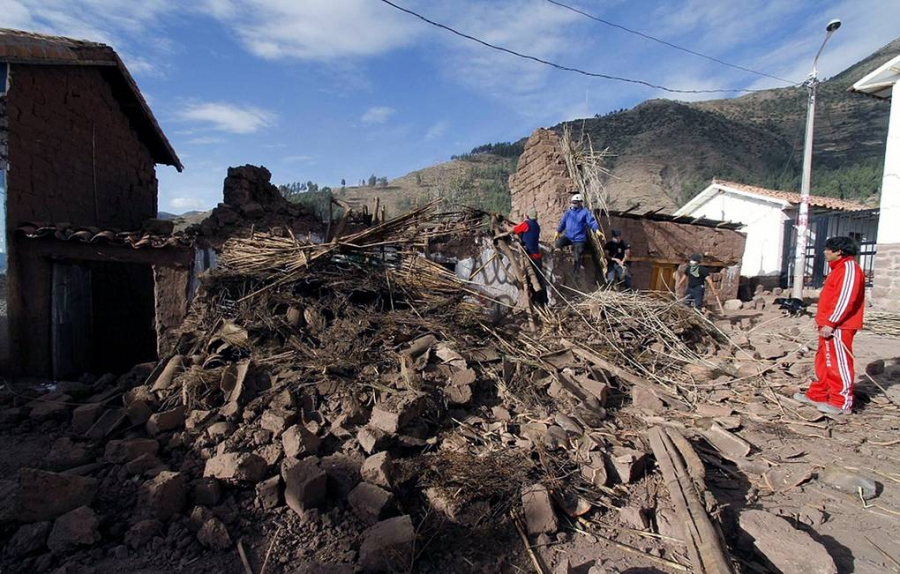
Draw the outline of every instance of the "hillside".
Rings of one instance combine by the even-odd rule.
[[[354,209],[362,209],[363,204],[373,209],[376,197],[386,209],[387,216],[392,217],[423,203],[440,198],[450,202],[468,205],[494,211],[509,212],[508,177],[515,169],[516,160],[487,154],[465,156],[411,172],[399,178],[390,181],[387,187],[353,186],[333,189],[334,198],[349,203]]]

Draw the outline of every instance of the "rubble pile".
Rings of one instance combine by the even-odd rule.
[[[108,555],[122,559],[136,553],[160,564],[188,564],[204,552],[240,549],[242,537],[271,539],[255,558],[293,564],[333,563],[368,571],[406,571],[416,559],[427,562],[421,533],[453,529],[489,531],[512,523],[528,536],[547,536],[569,523],[585,529],[598,516],[637,530],[648,526],[649,510],[629,503],[629,485],[651,478],[650,444],[644,431],[666,419],[684,430],[700,413],[712,420],[702,434],[715,448],[741,458],[749,452],[728,423],[733,410],[715,406],[716,380],[736,378],[734,335],[664,296],[604,291],[563,299],[562,307],[539,311],[539,326],[531,330],[522,314],[510,314],[496,324],[483,309],[484,295],[420,253],[424,244],[473,232],[483,226],[479,212],[440,213],[431,205],[324,245],[261,233],[226,242],[219,268],[207,274],[172,355],[119,377],[59,384],[53,392],[2,412],[5,421],[28,417],[39,424],[68,425],[48,456],[56,471],[23,469],[15,481],[1,482],[0,524],[10,539],[6,553],[21,571],[45,571],[57,564],[86,564]],[[743,379],[751,393],[761,382]],[[687,442],[678,435],[671,438],[682,450]],[[653,521],[664,523],[662,508]]]

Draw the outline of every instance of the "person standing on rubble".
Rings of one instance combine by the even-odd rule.
[[[541,291],[535,294],[535,303],[542,305],[546,302],[547,298],[546,289],[543,272],[542,255],[539,244],[541,229],[537,219],[537,212],[535,208],[531,206],[527,211],[525,220],[513,227],[512,233],[518,235],[529,258],[531,264],[539,283],[542,287]]]
[[[679,270],[680,271],[674,291],[678,292],[686,281],[687,285],[686,296],[685,302],[688,306],[701,309],[705,299],[705,288],[707,284],[718,300],[715,286],[710,276],[709,270],[704,266],[700,264],[702,260],[702,255],[698,253],[694,253],[690,257],[688,264]]]
[[[830,269],[819,296],[816,321],[819,338],[815,364],[815,378],[806,392],[793,395],[796,400],[816,406],[820,412],[836,415],[851,413],[854,403],[854,359],[852,347],[855,334],[862,327],[865,291],[865,275],[855,258],[859,250],[856,242],[850,237],[839,236],[828,238],[825,243],[824,255]]]
[[[608,259],[608,264],[606,278],[607,284],[620,283],[627,289],[631,289],[632,284],[630,271],[626,264],[631,255],[631,246],[621,238],[622,232],[618,228],[611,230],[611,238],[604,246]]]
[[[584,207],[582,194],[576,192],[571,198],[570,208],[565,211],[556,230],[554,237],[554,244],[556,248],[561,248],[572,244],[574,253],[574,259],[573,274],[577,276],[582,266],[582,258],[584,253],[588,230],[600,237],[600,228],[596,220],[589,210]]]

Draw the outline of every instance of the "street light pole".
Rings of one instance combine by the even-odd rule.
[[[826,28],[826,36],[815,58],[813,68],[806,83],[808,94],[808,108],[805,135],[801,188],[801,198],[797,222],[792,297],[800,299],[802,295],[805,273],[806,253],[809,222],[808,220],[814,123],[818,78],[817,62],[827,42],[835,31],[841,26],[840,20],[832,20]]]

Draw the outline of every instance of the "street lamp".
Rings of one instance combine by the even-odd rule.
[[[817,76],[818,72],[817,66],[818,60],[827,42],[833,34],[841,25],[841,20],[835,19],[829,22],[826,28],[826,35],[820,48],[815,57],[813,68],[805,84],[808,91],[808,108],[804,147],[803,166],[801,186],[801,198],[798,217],[792,294],[792,298],[802,298],[802,291],[804,282],[806,251],[808,231],[808,219],[812,154],[816,93],[818,82]]]

